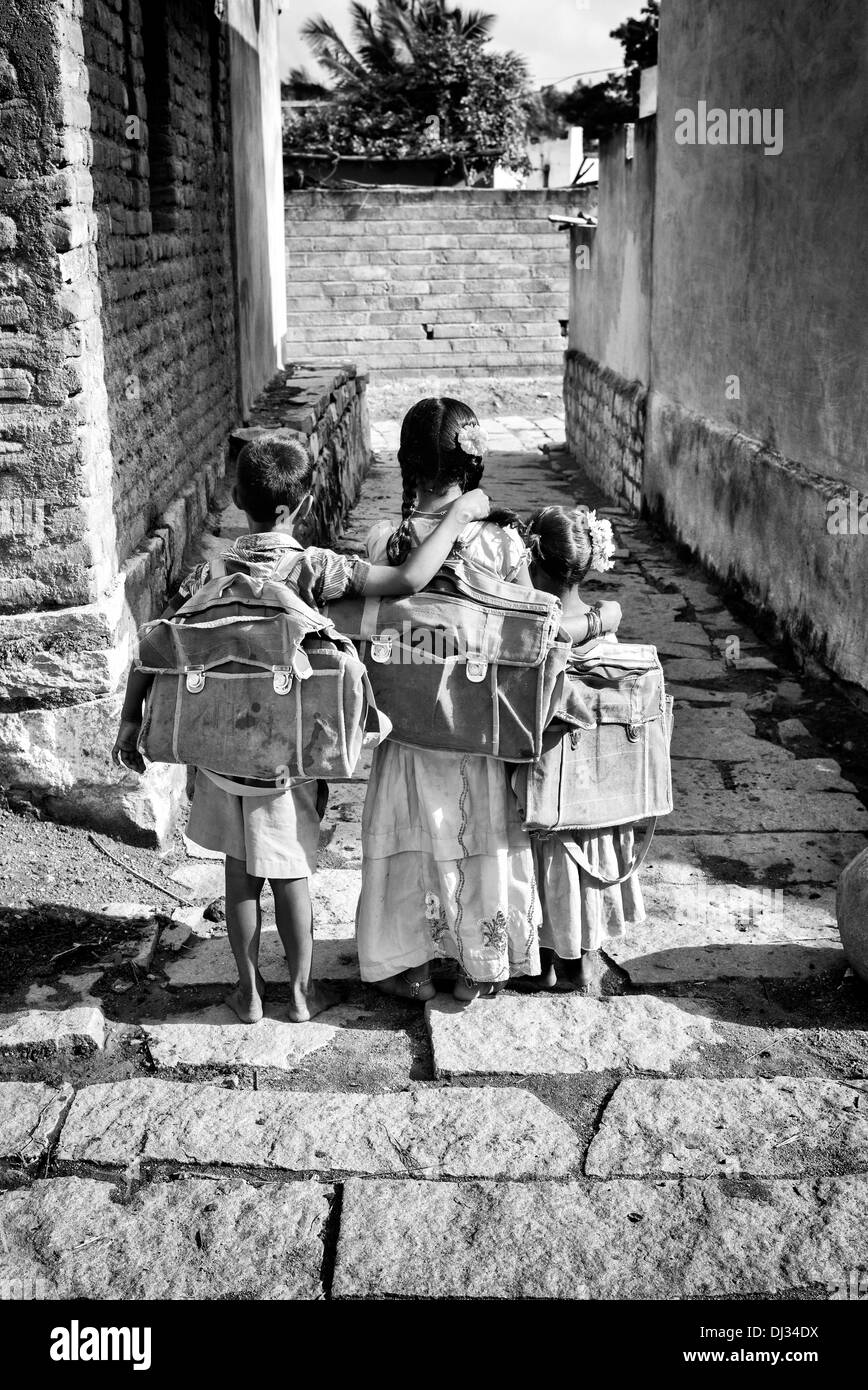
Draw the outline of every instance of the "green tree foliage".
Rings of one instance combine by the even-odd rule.
[[[659,0],[647,0],[638,18],[628,19],[610,33],[622,43],[626,72],[608,74],[604,80],[595,82],[581,81],[569,92],[559,94],[554,88],[542,89],[531,125],[538,136],[557,136],[572,124],[583,127],[586,142],[597,140],[615,127],[637,119],[641,69],[657,63],[659,16]]]
[[[489,52],[487,44],[495,16],[448,7],[444,0],[378,0],[376,13],[355,2],[351,7],[353,45],[345,41],[331,24],[321,18],[308,21],[302,33],[335,86],[332,101],[290,122],[286,144],[297,150],[327,149],[335,153],[393,157],[447,154],[468,169],[487,175],[497,161],[513,168],[526,167],[524,144],[529,94],[526,64],[518,54]]]

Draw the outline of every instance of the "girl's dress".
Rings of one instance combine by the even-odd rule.
[[[468,977],[479,983],[506,981],[510,976],[539,973],[538,935],[540,912],[531,845],[521,823],[506,764],[484,756],[420,750],[388,740],[375,751],[362,822],[363,875],[357,918],[357,941],[362,979],[374,983],[430,961],[453,959]],[[473,523],[462,532],[461,545],[466,558],[503,578],[512,576],[527,556],[517,532],[488,523]],[[368,534],[368,556],[375,562],[383,562],[393,525],[382,521]],[[434,529],[440,518],[416,514],[413,524],[415,545]]]
[[[565,842],[573,841],[584,853],[590,864],[606,879],[618,877],[629,867],[634,855],[634,837],[632,826],[590,831],[561,831],[544,838],[532,837],[535,866],[543,912],[540,945],[552,949],[564,960],[577,959],[585,952],[599,950],[607,941],[625,936],[625,926],[644,922],[645,910],[638,875],[634,875],[621,884],[607,888],[601,887],[566,851]]]

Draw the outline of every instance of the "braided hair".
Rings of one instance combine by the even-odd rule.
[[[427,397],[413,405],[402,422],[398,459],[403,482],[402,523],[387,542],[387,557],[391,565],[403,565],[411,549],[410,521],[420,490],[442,491],[457,482],[465,493],[479,486],[484,470],[481,456],[465,453],[457,442],[457,434],[466,425],[477,426],[479,422],[473,410],[461,401],[446,397]]]
[[[566,588],[571,588],[581,582],[591,566],[593,550],[588,507],[579,507],[572,511],[556,506],[548,506],[535,513],[524,530],[523,538],[532,558],[550,579]]]

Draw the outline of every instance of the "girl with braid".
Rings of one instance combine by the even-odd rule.
[[[432,962],[457,962],[456,999],[466,1002],[495,993],[512,976],[539,975],[538,933],[540,913],[530,840],[522,827],[505,764],[484,756],[414,749],[389,739],[375,751],[362,825],[363,879],[357,917],[357,937],[362,978],[388,994],[424,1001],[436,993],[430,978]],[[487,441],[471,408],[452,398],[425,398],[412,407],[403,422],[398,456],[403,480],[402,522],[396,531],[387,520],[376,525],[368,536],[368,558],[398,565],[429,536],[455,498],[480,484]],[[529,584],[525,547],[517,531],[488,521],[466,525],[457,542],[467,560],[513,582]]]

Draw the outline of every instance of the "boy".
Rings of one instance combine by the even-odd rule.
[[[226,910],[228,932],[240,982],[225,1000],[243,1023],[255,1023],[263,1017],[264,982],[258,968],[261,917],[260,896],[266,877],[274,894],[276,922],[288,963],[293,992],[287,1016],[294,1022],[307,1021],[332,1003],[310,979],[313,937],[309,877],[314,873],[323,805],[316,780],[295,778],[287,786],[244,779],[246,785],[262,786],[262,795],[233,795],[201,768],[197,772],[187,834],[194,843],[225,854]],[[302,600],[317,609],[349,593],[369,596],[411,594],[426,586],[444,562],[465,525],[488,515],[489,502],[482,490],[469,491],[451,505],[438,528],[398,567],[380,565],[318,547],[302,548],[292,531],[311,511],[312,460],[299,442],[270,434],[245,446],[239,454],[233,500],[246,515],[249,534],[236,541],[229,554],[254,577],[266,578],[289,551],[304,551],[304,558],[286,581]],[[144,772],[144,762],[137,749],[144,703],[152,678],[134,668],[130,671],[118,735],[111,756],[117,765]],[[170,616],[210,579],[207,561],[188,576],[163,616]],[[144,665],[150,664],[147,637],[139,653]]]

